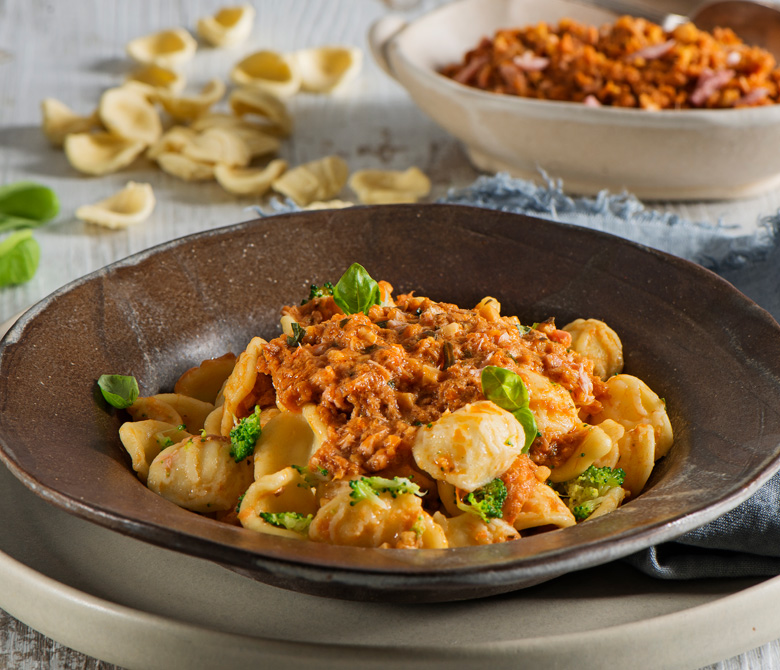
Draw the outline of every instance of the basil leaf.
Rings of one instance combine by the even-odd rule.
[[[11,234],[0,243],[0,286],[4,286],[23,283],[28,281],[34,276],[39,264],[40,256],[40,248],[38,242],[33,238],[30,230],[23,230]]]
[[[512,411],[513,415],[521,425],[523,429],[525,437],[525,443],[520,453],[528,453],[531,445],[538,435],[538,427],[534,415],[528,407]]]
[[[5,232],[21,228],[34,228],[42,225],[42,222],[27,218],[0,214],[0,232]]]
[[[494,366],[487,366],[482,370],[481,379],[482,391],[486,398],[506,410],[510,412],[527,407],[529,398],[528,392],[522,379],[519,375],[507,369]]]
[[[103,396],[108,403],[116,408],[123,409],[131,406],[137,398],[139,394],[139,389],[136,378],[132,376],[116,375],[102,375],[97,382]]]
[[[353,263],[344,274],[333,288],[333,298],[337,305],[347,314],[354,314],[360,312],[367,314],[371,306],[380,304],[380,294],[379,287],[376,281],[372,279],[364,267],[357,263]]]
[[[54,191],[47,187],[33,182],[25,181],[20,181],[0,187],[0,222],[6,217],[31,220],[35,222],[43,222],[54,218],[59,211],[59,201]]]
[[[494,366],[487,366],[481,372],[481,382],[483,395],[503,409],[512,413],[523,428],[525,439],[525,443],[521,453],[527,453],[538,434],[538,427],[534,416],[528,406],[529,396],[527,389],[521,377],[512,371]]]

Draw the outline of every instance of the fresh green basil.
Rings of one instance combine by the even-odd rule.
[[[538,434],[538,427],[534,416],[528,407],[529,397],[528,391],[521,377],[512,371],[507,369],[494,366],[487,366],[482,370],[481,377],[482,392],[486,399],[491,401],[503,409],[512,413],[524,429],[525,441],[522,453],[527,453]]]
[[[119,409],[123,409],[131,406],[137,398],[139,394],[139,389],[137,381],[134,376],[116,375],[102,375],[98,380],[98,385],[105,400],[111,405]]]
[[[494,366],[487,366],[482,370],[481,377],[482,390],[485,397],[504,409],[511,412],[528,406],[529,397],[527,389],[521,377],[508,369]]]
[[[30,230],[23,230],[11,234],[0,242],[0,287],[27,282],[34,276],[39,264],[40,256],[40,248],[38,242],[33,238]]]
[[[59,211],[59,201],[54,191],[47,187],[33,182],[22,181],[13,183],[0,187],[0,232],[25,227],[34,227],[55,217]]]
[[[380,293],[378,283],[372,279],[364,267],[357,263],[353,263],[344,274],[333,288],[333,298],[337,305],[347,314],[354,314],[360,312],[367,314],[371,307],[380,303]]]

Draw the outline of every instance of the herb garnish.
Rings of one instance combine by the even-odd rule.
[[[525,442],[522,453],[527,453],[538,434],[538,429],[535,418],[528,406],[529,398],[527,389],[521,377],[512,371],[494,366],[487,366],[482,370],[481,377],[482,392],[486,399],[492,401],[500,407],[512,413],[524,429]]]
[[[120,409],[124,409],[132,405],[139,395],[139,389],[137,381],[134,376],[116,375],[101,375],[97,383],[105,400],[112,406]]]
[[[291,327],[293,332],[293,336],[287,336],[286,342],[289,347],[293,348],[297,346],[301,346],[302,340],[306,333],[306,329],[296,322],[292,322]]]
[[[380,293],[378,284],[368,273],[363,266],[357,263],[353,263],[342,276],[333,288],[333,296],[334,300],[344,313],[349,315],[362,312],[366,315],[372,306],[380,304]]]

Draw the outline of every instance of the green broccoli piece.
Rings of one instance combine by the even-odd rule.
[[[230,432],[230,454],[236,462],[240,462],[249,456],[253,454],[255,445],[261,433],[260,420],[260,408],[256,405],[254,413],[240,420],[233,428]]]
[[[592,465],[577,477],[561,484],[559,490],[562,496],[568,498],[568,505],[577,520],[581,521],[589,517],[603,501],[605,496],[613,489],[622,485],[625,478],[625,472],[621,469],[612,469],[608,467],[597,467]]]
[[[299,473],[310,487],[314,487],[328,480],[329,476],[329,473],[327,469],[320,467],[313,468],[309,466],[300,466],[293,464],[291,467]]]
[[[333,291],[334,285],[330,282],[326,282],[321,288],[316,285],[311,285],[310,292],[308,300],[310,301],[314,299],[333,295]]]
[[[364,499],[376,498],[380,493],[390,493],[394,499],[397,495],[410,493],[419,496],[424,495],[419,486],[406,478],[398,477],[394,477],[391,479],[375,476],[371,477],[362,477],[359,479],[349,481],[350,488],[352,489],[350,493],[351,500],[349,505],[354,505]]]
[[[485,523],[489,523],[491,519],[503,517],[503,506],[508,494],[506,486],[501,479],[495,479],[481,488],[469,493],[466,497],[464,501],[459,501],[457,505],[463,511],[474,514],[480,517]]]
[[[260,512],[259,515],[263,520],[273,526],[286,529],[291,530],[304,535],[308,535],[308,530],[313,518],[311,514],[305,516],[299,513],[293,512],[270,513]]]

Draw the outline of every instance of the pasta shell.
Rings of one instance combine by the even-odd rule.
[[[74,212],[77,218],[87,222],[114,229],[122,228],[145,221],[151,214],[155,206],[155,198],[150,184],[141,184],[130,181],[122,190],[111,196],[94,204],[80,207]]]
[[[330,156],[301,165],[287,172],[273,182],[272,186],[274,190],[292,199],[300,206],[306,206],[316,201],[326,200],[334,197],[340,192],[346,182],[348,174],[348,167],[345,161],[337,156]]]
[[[65,104],[53,98],[46,98],[41,102],[42,118],[42,130],[49,141],[55,146],[61,147],[67,134],[87,132],[99,126],[100,122],[97,112],[87,117],[83,117],[77,114]]]
[[[222,128],[212,128],[199,134],[190,142],[183,147],[182,154],[191,160],[204,163],[221,164],[233,167],[242,167],[248,164],[251,157],[250,152],[246,144],[235,132]]]
[[[126,45],[126,51],[133,60],[145,64],[153,64],[166,68],[176,68],[181,66],[192,59],[198,46],[196,40],[183,28],[162,31],[134,39]]]
[[[514,527],[501,519],[491,519],[489,523],[485,523],[482,519],[473,514],[460,514],[449,519],[439,512],[435,512],[433,520],[442,528],[447,539],[447,546],[451,548],[492,544],[518,539],[520,535]]]
[[[174,392],[196,398],[202,401],[214,404],[216,397],[235,366],[236,356],[231,352],[218,358],[203,360],[199,366],[191,368],[181,375],[174,387]]]
[[[431,185],[430,179],[420,170],[415,167],[411,167],[405,171],[392,171],[370,170],[357,171],[350,178],[349,183],[350,187],[357,195],[362,204],[414,203],[430,193]]]
[[[98,112],[104,125],[109,131],[118,136],[130,140],[136,140],[148,145],[158,140],[162,134],[162,124],[158,113],[154,106],[138,91],[130,87],[120,87],[107,90],[101,97]]]
[[[236,64],[231,72],[231,80],[241,86],[249,86],[261,89],[279,97],[288,97],[297,93],[301,85],[300,73],[295,59],[273,51],[263,50],[251,54]]]
[[[107,132],[79,133],[67,135],[64,142],[65,153],[71,165],[81,172],[93,175],[101,175],[115,172],[132,163],[146,146],[145,142],[121,138]]]
[[[317,504],[314,494],[300,473],[290,466],[277,472],[256,479],[246,491],[240,505],[238,516],[240,523],[245,527],[256,531],[300,539],[304,538],[301,534],[274,526],[264,521],[260,514],[265,512],[270,513],[293,512],[305,515],[317,512]]]
[[[220,164],[215,167],[214,174],[217,181],[228,192],[240,195],[261,195],[267,192],[271,187],[272,182],[282,174],[287,168],[287,162],[281,159],[272,161],[264,168],[237,168]]]
[[[312,429],[304,413],[282,412],[269,421],[264,427],[255,447],[254,456],[254,475],[256,480],[264,476],[269,475],[291,466],[306,467],[315,452],[320,446],[321,441],[319,437]]]
[[[159,140],[150,146],[146,153],[147,158],[155,160],[163,153],[168,152],[180,153],[186,145],[193,141],[197,137],[197,133],[188,127],[182,126],[173,126],[161,136]]]
[[[225,95],[226,88],[224,83],[218,79],[213,79],[204,86],[198,95],[188,96],[177,96],[167,91],[159,91],[158,100],[168,114],[178,120],[190,120],[195,119],[206,112]]]
[[[159,166],[164,172],[187,181],[206,181],[214,179],[214,168],[213,164],[202,163],[191,159],[178,153],[170,151],[166,151],[159,155],[156,159]]]
[[[596,319],[577,319],[561,329],[571,334],[572,338],[571,348],[594,363],[594,374],[605,381],[612,376],[621,373],[624,364],[622,345],[618,335],[604,322]]]
[[[252,482],[251,462],[247,459],[238,463],[230,456],[230,439],[209,435],[188,438],[162,451],[150,464],[147,482],[149,489],[185,509],[202,513],[229,510],[234,508],[240,496]]]
[[[278,138],[265,132],[262,126],[231,114],[217,113],[209,113],[195,119],[190,125],[193,130],[202,131],[212,128],[225,128],[239,135],[246,143],[253,158],[277,152],[281,146]]]
[[[191,436],[185,431],[181,430],[175,425],[151,419],[147,420],[126,422],[119,428],[119,436],[122,443],[132,460],[132,467],[137,472],[139,479],[146,483],[150,464],[163,449]]]
[[[354,47],[327,46],[301,50],[295,53],[295,58],[301,78],[301,88],[305,91],[319,93],[329,93],[353,80],[360,72],[363,56],[362,51]]]
[[[288,136],[292,130],[292,120],[286,107],[282,101],[271,93],[255,88],[244,87],[234,90],[229,97],[229,103],[234,113],[240,117],[248,115],[260,116],[267,123],[267,127],[282,136]]]
[[[418,467],[437,480],[442,480],[465,491],[473,491],[483,486],[505,472],[521,452],[525,441],[522,427],[512,414],[489,401],[477,401],[448,414],[443,415],[433,423],[419,430],[412,448],[412,454]]]
[[[355,206],[352,202],[335,199],[336,200],[320,201],[316,201],[309,204],[303,209],[310,210],[339,209]]]
[[[203,40],[215,47],[234,47],[245,41],[251,33],[255,17],[255,9],[250,5],[243,5],[223,8],[214,15],[202,18],[197,23],[198,34]]]
[[[182,74],[171,69],[152,64],[146,66],[136,70],[127,77],[126,82],[131,82],[143,84],[155,90],[164,90],[169,92],[174,95],[180,93],[184,88],[186,84],[186,78]]]

